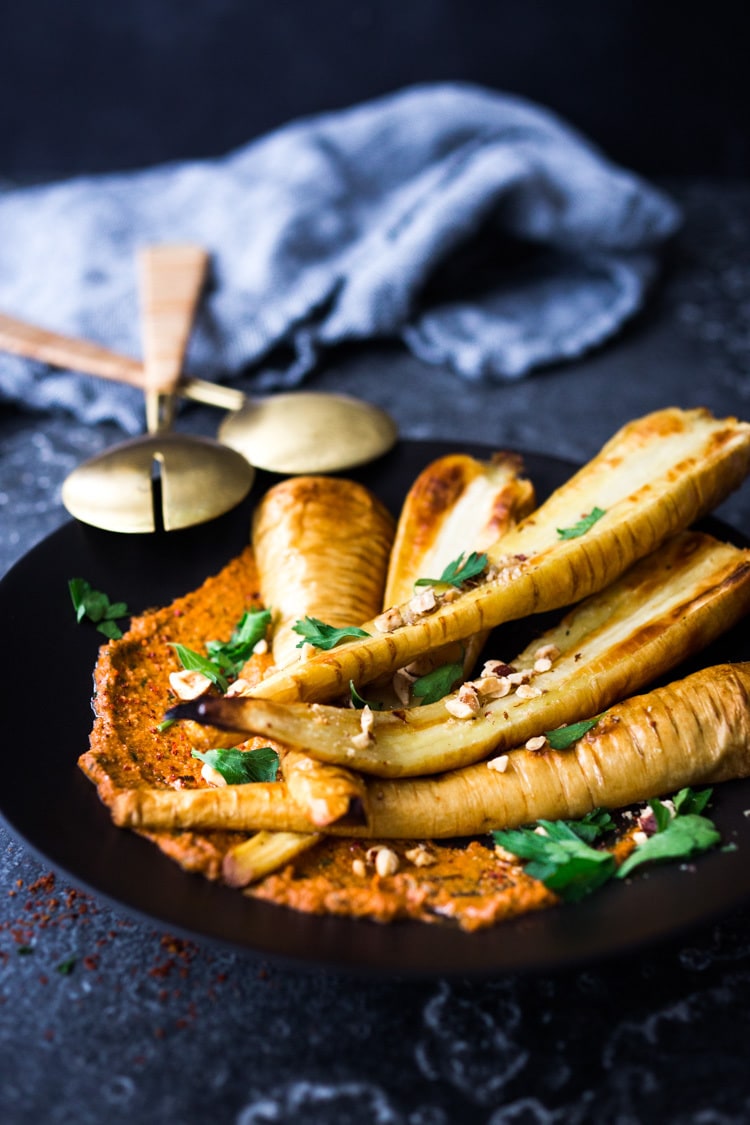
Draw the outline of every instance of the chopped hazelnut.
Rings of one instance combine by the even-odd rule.
[[[374,715],[372,710],[369,705],[365,705],[361,711],[360,725],[363,734],[373,737],[372,732],[374,724]]]
[[[445,702],[446,709],[450,714],[459,719],[467,719],[474,718],[478,712],[470,705],[461,701],[457,698],[448,698]]]
[[[528,739],[524,746],[528,751],[535,752],[542,750],[547,743],[547,739],[545,735],[540,735]]]
[[[552,643],[548,643],[539,647],[534,653],[535,659],[548,659],[553,662],[560,657],[560,651],[558,647]]]
[[[375,866],[377,873],[380,877],[386,877],[395,874],[399,867],[399,859],[396,853],[387,847],[378,848],[375,858]]]
[[[252,651],[255,654],[261,655],[265,654],[269,651],[269,647],[268,642],[266,638],[261,638],[254,646]]]
[[[509,763],[509,759],[508,755],[502,755],[487,761],[487,767],[494,771],[502,773],[506,771]]]
[[[633,842],[636,846],[640,846],[647,842],[649,838],[645,832],[641,831],[637,831],[633,833],[632,838]]]
[[[481,698],[492,699],[497,699],[502,698],[509,694],[511,690],[511,684],[507,676],[489,675],[485,675],[472,682],[473,683]]]
[[[411,598],[407,607],[411,613],[417,616],[422,616],[432,612],[437,606],[437,597],[434,589],[430,587],[423,592]]]
[[[540,657],[535,660],[533,667],[533,671],[536,673],[543,673],[549,671],[552,667],[552,660],[548,657]]]
[[[361,732],[350,739],[352,749],[362,751],[366,750],[373,740],[371,735],[369,733]],[[354,754],[349,755],[347,750],[347,756],[354,756]]]
[[[405,852],[405,856],[414,866],[421,867],[429,866],[437,862],[437,858],[432,850],[424,844],[420,844]]]
[[[513,666],[506,663],[500,660],[490,659],[484,665],[481,674],[482,677],[495,675],[505,677],[516,670]]]
[[[510,684],[517,685],[528,683],[532,676],[532,669],[523,669],[521,670],[512,672],[508,674],[507,678]]]
[[[364,861],[360,858],[355,858],[352,862],[352,871],[355,876],[362,878],[366,876],[366,866]]]
[[[398,607],[392,607],[381,614],[373,620],[373,625],[376,630],[381,633],[388,633],[393,631],[403,625],[403,619],[400,611]]]
[[[529,699],[538,697],[542,695],[542,691],[539,687],[534,687],[528,684],[520,684],[517,688],[515,693],[518,698],[523,699]]]
[[[201,769],[201,776],[207,783],[216,786],[227,786],[227,782],[220,772],[207,763],[204,763]]]
[[[212,681],[200,671],[184,669],[184,670],[172,672],[169,677],[170,688],[179,699],[187,701],[193,700],[204,694],[210,689]]]
[[[446,709],[455,717],[463,719],[476,716],[482,711],[478,693],[473,684],[465,682],[459,689],[457,697],[449,697],[445,703]]]

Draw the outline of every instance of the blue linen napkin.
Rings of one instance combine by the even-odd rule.
[[[140,352],[134,254],[138,247],[149,242],[196,241],[211,249],[214,277],[200,311],[188,356],[188,372],[220,380],[257,364],[254,389],[293,386],[313,369],[322,348],[347,340],[398,336],[423,361],[447,364],[464,378],[518,378],[535,367],[578,356],[610,336],[640,308],[658,266],[657,248],[679,225],[678,209],[665,195],[609,161],[581,136],[553,115],[521,99],[457,83],[419,86],[343,111],[299,120],[220,159],[174,164],[131,173],[90,177],[0,194],[0,310],[137,356]],[[113,418],[129,433],[142,427],[141,397],[132,390],[0,355],[0,396],[39,409],[63,406],[87,423]],[[278,344],[288,359],[263,362]]]

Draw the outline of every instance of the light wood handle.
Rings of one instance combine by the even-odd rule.
[[[124,382],[142,389],[145,385],[145,373],[143,364],[136,359],[118,354],[89,341],[63,335],[24,322],[0,313],[0,350],[54,366],[86,373],[115,381]]]
[[[145,248],[139,254],[139,272],[146,386],[148,391],[166,394],[173,393],[179,381],[189,337],[208,265],[208,254],[201,247],[186,245],[165,245]]]

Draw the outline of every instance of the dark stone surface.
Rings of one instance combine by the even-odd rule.
[[[191,1122],[381,1122],[396,1125],[436,1125],[461,1120],[500,1125],[594,1122],[740,1123],[750,1118],[745,1029],[750,1002],[750,908],[633,956],[565,972],[477,981],[354,980],[330,972],[293,970],[175,939],[47,876],[49,867],[0,830],[0,1120],[9,1125]],[[686,208],[687,220],[664,281],[647,312],[620,339],[576,366],[547,371],[514,385],[470,385],[410,358],[397,346],[337,353],[309,385],[361,393],[396,413],[405,436],[477,440],[584,460],[626,419],[664,405],[707,405],[717,413],[750,416],[750,184],[715,185],[692,182],[671,185]],[[59,501],[59,484],[74,464],[118,438],[113,429],[85,430],[65,416],[42,417],[0,407],[1,572],[66,518]],[[724,505],[722,515],[746,534],[750,529],[750,493],[747,486]],[[217,416],[196,408],[181,417],[184,428],[212,433]],[[32,753],[35,737],[54,737],[53,716],[45,716],[43,731],[30,729],[28,747],[3,747],[3,753]],[[54,638],[44,638],[44,667],[54,669]],[[13,684],[4,684],[3,698],[12,699]]]

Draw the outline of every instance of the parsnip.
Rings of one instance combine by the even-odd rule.
[[[288,479],[269,490],[258,505],[253,520],[252,539],[263,602],[272,609],[272,652],[277,667],[299,661],[301,637],[292,629],[297,620],[311,615],[339,628],[363,622],[380,612],[389,556],[395,529],[393,518],[384,506],[364,485],[341,478],[304,476]]]
[[[449,600],[441,596],[435,610],[426,615],[404,606],[397,616],[413,621],[383,633],[376,630],[390,627],[382,622],[369,624],[370,637],[354,640],[266,678],[253,690],[253,696],[281,701],[315,701],[334,698],[353,680],[358,686],[404,666],[422,653],[507,621],[572,603],[605,587],[632,564],[711,509],[741,483],[750,468],[750,425],[732,419],[716,420],[706,411],[667,409],[628,424],[606,444],[600,453],[488,553],[493,569],[491,578]],[[606,511],[581,538],[559,538],[559,530],[571,527],[596,508]]]
[[[426,467],[415,480],[403,504],[391,553],[383,602],[385,606],[397,605],[410,600],[416,578],[440,575],[445,567],[462,552],[483,552],[495,544],[525,516],[532,511],[534,504],[534,487],[523,475],[523,464],[517,454],[499,453],[490,461],[480,461],[466,454],[457,453],[442,457]]]
[[[715,666],[611,708],[593,729],[568,750],[532,753],[521,747],[510,752],[504,773],[480,763],[433,778],[371,781],[369,785],[371,814],[368,826],[336,824],[329,829],[330,834],[390,838],[443,838],[478,834],[544,819],[577,818],[600,806],[615,808],[692,785],[714,783],[750,775],[750,663]],[[303,815],[290,799],[284,784],[270,783],[209,790],[136,789],[119,793],[112,802],[113,818],[118,825],[139,828],[205,828],[310,830]]]
[[[684,532],[631,569],[610,587],[586,600],[509,662],[515,670],[530,674],[532,697],[524,698],[508,683],[503,683],[504,697],[482,699],[483,681],[477,681],[481,708],[475,718],[453,718],[448,709],[459,693],[428,706],[373,714],[370,742],[361,739],[360,712],[316,704],[281,704],[256,698],[208,698],[183,705],[176,712],[217,725],[303,747],[312,756],[381,777],[419,776],[461,767],[524,742],[544,731],[595,714],[664,673],[714,639],[750,610],[750,553],[699,533]],[[555,653],[550,669],[534,673],[537,657],[546,652]]]
[[[519,455],[499,452],[489,461],[480,461],[466,454],[454,453],[434,461],[419,474],[406,496],[397,525],[383,601],[384,608],[407,602],[413,594],[417,578],[438,577],[460,554],[482,553],[495,544],[532,511],[535,501],[534,486],[523,476],[524,468]],[[484,630],[457,646],[447,646],[419,659],[419,674],[423,675],[441,664],[462,661],[465,676],[469,675],[489,635]],[[403,702],[411,680],[401,674],[400,693],[378,689],[377,698],[394,707]]]
[[[242,843],[232,848],[225,854],[222,866],[222,880],[232,887],[243,887],[264,877],[311,848],[322,838],[319,834],[311,833],[272,832],[263,831],[257,833]]]
[[[325,764],[294,748],[288,748],[281,758],[281,770],[290,795],[300,806],[306,809],[313,823],[318,827],[323,828],[343,817],[359,815],[362,820],[366,817],[366,791],[364,780],[350,770],[341,768],[335,764]]]

